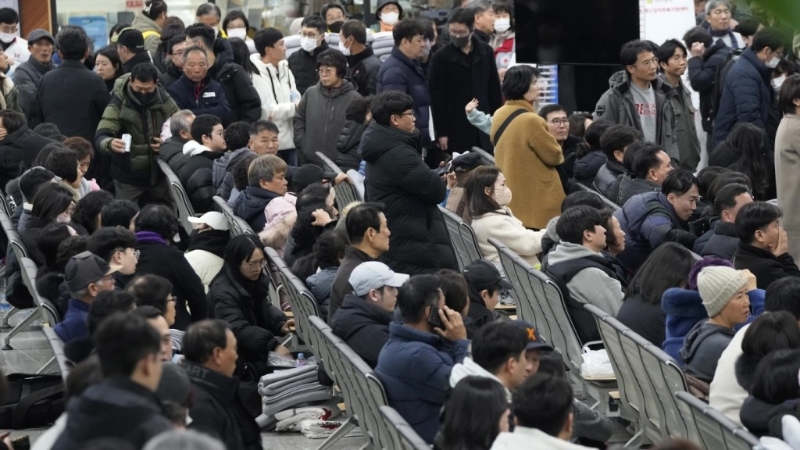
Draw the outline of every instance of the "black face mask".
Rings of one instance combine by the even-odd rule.
[[[154,99],[156,95],[156,91],[150,92],[151,93],[147,93],[135,92],[134,90],[133,94],[138,101],[143,105],[147,105]]]
[[[471,34],[463,37],[451,37],[451,41],[453,45],[457,48],[462,49],[468,46],[469,42],[470,42]]]
[[[344,21],[338,21],[328,25],[328,31],[332,33],[339,33],[344,23]]]

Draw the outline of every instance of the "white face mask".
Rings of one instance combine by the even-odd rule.
[[[11,43],[17,36],[15,35],[17,34],[4,33],[0,32],[0,41],[7,44]]]
[[[56,221],[60,223],[69,223],[71,220],[71,215],[67,213],[62,213],[57,216]]]
[[[510,29],[510,19],[508,18],[499,18],[495,20],[494,27],[495,31],[499,33],[502,33]]]
[[[773,56],[771,60],[766,63],[767,67],[771,68],[775,68],[779,64],[780,60],[779,58]]]
[[[339,50],[343,53],[344,56],[351,56],[350,49],[346,48],[343,42],[339,41],[338,46]]]
[[[779,91],[787,76],[783,75],[781,76],[771,80],[771,83],[774,89],[774,90]]]
[[[247,30],[244,28],[233,28],[235,29],[231,29],[227,30],[227,34],[229,38],[238,38],[243,40],[245,39],[247,34]]]
[[[512,200],[512,193],[511,189],[505,186],[495,190],[494,195],[494,200],[502,207],[508,206]]]
[[[387,25],[393,25],[397,23],[399,18],[399,13],[395,12],[386,12],[381,14],[380,18],[381,22],[382,22]]]
[[[306,37],[302,37],[301,40],[301,48],[306,51],[310,53],[311,52],[315,49],[317,48],[317,40],[314,38]]]

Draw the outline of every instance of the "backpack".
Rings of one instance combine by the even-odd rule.
[[[712,122],[714,121],[719,110],[721,100],[723,91],[725,78],[735,62],[739,59],[744,50],[736,48],[729,51],[723,64],[717,67],[712,84],[711,110],[709,112],[709,117]]]
[[[46,426],[53,423],[63,413],[65,405],[64,394],[66,390],[61,375],[38,375],[17,373],[8,375],[8,391],[5,402],[0,408],[0,429],[23,429]]]

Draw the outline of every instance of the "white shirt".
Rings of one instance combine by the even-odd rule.
[[[27,61],[31,55],[28,49],[28,44],[26,40],[18,36],[11,45],[4,52],[8,58],[13,59],[14,63],[10,67],[7,77],[11,78],[15,69],[21,64]]]
[[[491,450],[528,450],[532,449],[541,450],[587,450],[590,448],[569,442],[547,434],[537,429],[517,426],[514,432],[503,432],[499,434],[492,445]]]

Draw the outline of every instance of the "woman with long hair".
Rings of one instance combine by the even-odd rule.
[[[443,448],[450,450],[488,450],[499,433],[509,431],[510,425],[509,417],[510,411],[504,387],[498,381],[484,377],[468,376],[459,381],[446,404],[442,428],[443,440]]]
[[[294,246],[290,249],[286,249],[284,259],[298,277],[305,279],[317,270],[308,266],[313,259],[313,247],[316,241],[325,230],[335,228],[338,212],[335,206],[335,189],[330,185],[319,182],[306,187],[299,195],[296,202],[297,218],[291,233]]]
[[[773,157],[773,153],[768,150],[769,145],[765,131],[755,125],[748,123],[739,123],[733,129],[726,139],[715,148],[710,157],[709,164],[725,167],[745,174],[751,180],[753,195],[756,201],[766,201],[776,198],[776,190]]]
[[[33,208],[22,237],[23,242],[30,258],[40,267],[46,264],[45,255],[39,250],[38,240],[45,227],[55,222],[66,223],[71,223],[71,214],[75,207],[73,195],[67,188],[62,185],[51,183],[46,183],[39,190],[33,200]]]
[[[798,383],[798,373],[800,369],[800,349],[782,349],[773,351],[765,356],[757,366],[749,394],[742,407],[740,415],[743,425],[752,433],[758,437],[767,436],[782,438],[781,427],[781,418],[787,414],[795,416],[800,405],[800,387]]]

